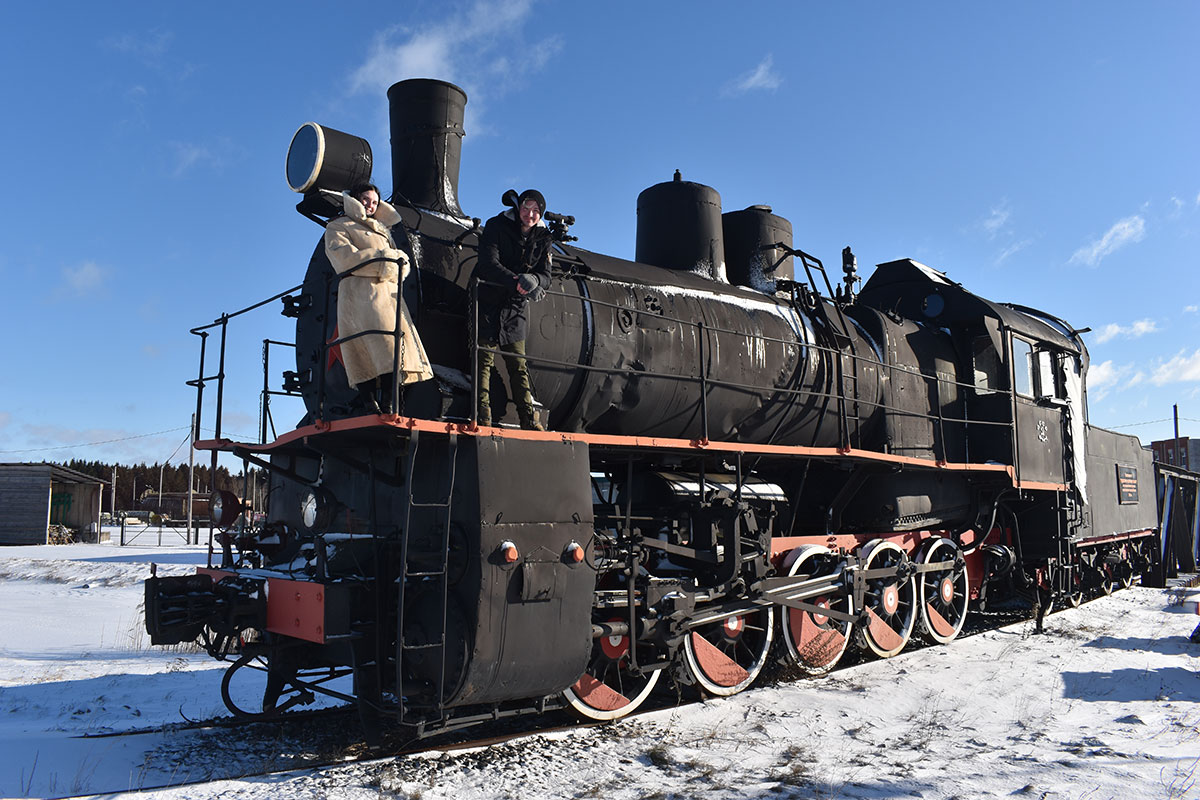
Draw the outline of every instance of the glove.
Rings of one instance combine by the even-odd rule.
[[[399,277],[402,281],[410,273],[410,259],[404,251],[397,249],[389,249],[384,252],[385,257],[396,259],[396,263],[391,266],[398,266],[399,272]]]
[[[525,273],[518,276],[517,281],[517,285],[524,294],[528,294],[539,288],[540,284],[536,278],[531,274]]]

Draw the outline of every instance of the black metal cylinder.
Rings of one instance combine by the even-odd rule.
[[[636,261],[672,270],[693,272],[710,278],[724,280],[725,258],[723,241],[720,196],[716,190],[706,185],[682,180],[677,170],[674,180],[649,187],[639,194],[637,205]]]
[[[814,315],[784,299],[733,287],[716,288],[710,280],[694,275],[587,253],[590,278],[556,276],[547,298],[531,304],[526,350],[536,397],[549,411],[551,428],[593,433],[814,446],[838,446],[842,441],[840,395],[857,402],[849,436],[856,446],[879,427],[882,385],[876,348],[856,325],[848,326],[849,344],[838,345],[814,318],[836,314],[831,307]]]
[[[457,198],[466,95],[462,89],[450,83],[429,79],[411,79],[394,84],[388,90],[391,136],[393,191],[395,198],[402,198],[415,206],[460,217],[464,216]]]
[[[295,133],[288,149],[286,160],[286,178],[290,188],[297,193],[305,193],[320,189],[339,191],[349,190],[357,184],[370,180],[373,163],[371,147],[366,140],[313,122],[306,122]]]
[[[730,283],[770,293],[774,291],[775,281],[779,279],[793,280],[794,275],[793,257],[775,245],[781,244],[790,249],[792,245],[792,226],[788,220],[773,213],[769,205],[754,205],[743,210],[725,213],[722,218],[728,278]]]

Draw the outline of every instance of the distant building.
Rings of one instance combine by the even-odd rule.
[[[188,492],[165,492],[160,495],[155,492],[145,495],[138,500],[138,510],[144,510],[153,511],[169,519],[179,520],[188,518]],[[209,495],[193,493],[192,498],[192,515],[194,520],[207,519],[209,515]]]
[[[1200,441],[1193,440],[1189,437],[1180,437],[1176,439],[1171,439],[1151,442],[1151,447],[1156,461],[1194,471],[1200,471]]]
[[[44,463],[0,463],[0,544],[37,545],[48,543],[48,532],[51,525],[62,525],[75,531],[77,541],[97,541],[100,529],[101,498],[106,481],[61,466]]]

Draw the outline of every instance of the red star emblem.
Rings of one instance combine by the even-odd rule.
[[[345,366],[340,347],[341,344],[331,344],[339,339],[339,333],[336,324],[332,337],[326,341],[327,345],[333,345],[327,349],[327,362],[326,369],[327,373],[333,367],[334,363],[341,363],[344,370]]]

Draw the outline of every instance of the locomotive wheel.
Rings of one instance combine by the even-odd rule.
[[[1116,574],[1116,578],[1120,588],[1125,589],[1129,588],[1135,583],[1135,570],[1128,551],[1123,549],[1123,556],[1121,562],[1114,567]]]
[[[906,552],[895,543],[883,540],[874,540],[865,546],[861,552],[864,571],[899,568],[899,574],[868,579],[863,602],[867,620],[858,630],[859,641],[862,646],[884,659],[898,654],[910,639],[917,617],[917,590],[915,578],[907,575],[908,557]]]
[[[651,695],[661,675],[661,668],[646,673],[633,670],[629,659],[630,641],[628,636],[611,636],[594,639],[591,658],[584,674],[573,686],[563,692],[563,698],[575,714],[584,719],[602,721],[617,719],[633,712]],[[610,622],[621,622],[619,618]]]
[[[1117,581],[1114,575],[1114,570],[1110,565],[1102,563],[1100,567],[1102,574],[1100,589],[1103,595],[1107,596],[1112,594],[1116,587]]]
[[[967,572],[964,564],[917,574],[921,631],[925,637],[936,643],[947,644],[959,635],[967,616],[969,601],[969,585]],[[959,548],[951,539],[938,538],[928,541],[917,560],[921,564],[958,561],[960,557]]]
[[[1083,563],[1077,559],[1067,567],[1067,576],[1065,580],[1066,587],[1063,591],[1062,598],[1066,607],[1077,608],[1082,604],[1085,598],[1085,585],[1082,577]]]
[[[784,606],[780,606],[780,625],[788,658],[798,669],[811,676],[824,674],[834,667],[846,650],[853,622],[837,622],[829,617]],[[827,548],[816,544],[795,549],[788,557],[791,562],[788,576],[818,577],[833,573],[841,560]],[[851,598],[847,595],[829,597],[821,595],[806,602],[816,606],[851,613]]]
[[[730,696],[747,688],[759,674],[766,662],[773,637],[774,615],[771,607],[733,616],[695,628],[684,638],[684,654],[686,667],[694,680],[708,694],[719,696]]]
[[[1073,582],[1073,588],[1065,596],[1066,605],[1072,608],[1077,608],[1083,603],[1084,597],[1083,589],[1077,578]]]

